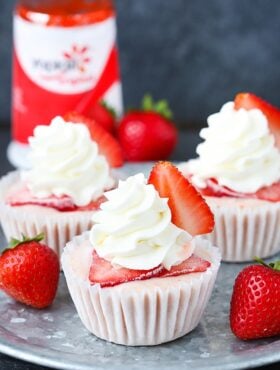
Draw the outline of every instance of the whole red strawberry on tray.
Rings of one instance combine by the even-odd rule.
[[[44,237],[43,233],[33,238],[28,238],[23,236],[23,240],[12,239],[7,249],[3,251],[0,257],[0,288],[13,298],[20,302],[38,309],[44,308],[52,304],[55,297],[58,285],[60,268],[59,265],[59,259],[56,253],[46,245],[40,243]]]
[[[170,110],[166,101],[162,100],[158,102],[154,102],[150,95],[146,95],[143,100],[141,109],[132,110],[125,114],[119,124],[117,133],[119,141],[123,150],[125,159],[129,161],[147,161],[167,159],[173,151],[177,142],[177,130],[172,121],[172,113]]]
[[[245,268],[240,272],[236,279],[233,289],[230,312],[230,325],[233,332],[237,337],[244,340],[268,337],[280,335],[280,261],[267,265],[261,260],[257,260],[261,263],[258,265],[252,265]]]

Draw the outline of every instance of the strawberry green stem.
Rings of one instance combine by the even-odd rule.
[[[157,113],[166,119],[170,120],[173,118],[173,114],[171,110],[167,101],[168,100],[160,100],[157,102],[155,102],[150,94],[146,94],[143,98],[142,103],[142,107],[143,111],[152,111]]]
[[[270,268],[277,271],[280,271],[280,260],[274,262],[268,263],[270,264],[265,263],[262,259],[258,257],[254,257],[254,260],[259,263],[266,267]]]
[[[26,236],[22,234],[22,239],[11,238],[11,239],[7,247],[2,252],[2,254],[11,249],[13,249],[22,244],[30,242],[39,242],[43,240],[45,236],[44,233],[41,233],[36,236],[31,238],[27,237]]]
[[[106,101],[102,100],[101,103],[102,106],[111,114],[113,118],[116,118],[117,115],[116,112],[113,107],[110,106]]]

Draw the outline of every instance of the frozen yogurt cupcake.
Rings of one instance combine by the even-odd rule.
[[[66,243],[76,235],[89,229],[92,224],[92,212],[97,209],[105,199],[103,193],[114,186],[115,182],[110,172],[110,166],[105,156],[100,154],[100,146],[92,139],[89,128],[84,124],[65,122],[63,118],[55,117],[49,126],[37,126],[34,131],[34,135],[29,141],[31,148],[30,159],[32,167],[27,171],[9,173],[0,180],[0,218],[5,235],[8,240],[12,237],[20,238],[22,234],[30,237],[42,232],[47,236],[45,242],[53,248],[59,254]]]
[[[62,265],[69,290],[81,320],[88,330],[98,337],[115,343],[134,346],[143,345],[154,345],[174,340],[188,333],[198,325],[212,291],[220,263],[220,254],[218,248],[212,246],[209,241],[194,236],[209,232],[213,227],[213,215],[203,199],[177,169],[168,162],[160,162],[153,168],[148,183],[141,173],[120,182],[118,188],[105,193],[107,200],[93,216],[94,224],[90,231],[76,237],[65,247],[62,257]]]
[[[205,198],[215,216],[215,226],[214,231],[206,237],[221,249],[223,261],[246,261],[251,260],[256,256],[266,258],[280,251],[280,143],[279,139],[280,123],[280,111],[252,94],[238,94],[234,102],[229,102],[222,107],[221,111],[208,117],[208,127],[203,129],[200,135],[205,141],[197,146],[198,158],[189,161],[180,166],[181,171],[188,177]]]

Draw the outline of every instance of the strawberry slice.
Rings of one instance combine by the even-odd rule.
[[[93,255],[92,263],[89,274],[89,279],[92,284],[100,284],[101,287],[106,287],[113,286],[131,281],[140,280],[144,280],[159,276],[160,272],[164,269],[161,265],[153,269],[149,270],[135,270],[124,268],[116,268],[108,261],[98,256],[98,255],[94,250]]]
[[[95,121],[91,119],[79,114],[75,112],[68,112],[64,117],[65,121],[76,123],[81,123],[85,124],[88,128],[90,132],[92,139],[97,142],[99,148],[100,154],[104,155],[108,162],[111,167],[119,167],[123,165],[123,156],[121,147],[117,140],[99,124]]]
[[[246,193],[237,192],[225,186],[219,185],[216,179],[212,178],[206,180],[206,187],[204,188],[200,188],[198,189],[203,196],[227,197],[242,198],[250,198],[250,194]]]
[[[173,267],[168,271],[161,265],[160,265],[153,269],[149,270],[135,270],[124,268],[115,268],[111,263],[100,257],[98,255],[94,250],[93,255],[92,263],[89,274],[89,279],[92,284],[100,284],[101,287],[111,287],[123,283],[139,280],[145,280],[157,277],[168,277],[181,275],[196,272],[204,272],[210,266],[210,262],[194,255],[189,258],[178,265]]]
[[[273,202],[279,202],[280,200],[280,182],[278,182],[270,186],[261,188],[256,194],[256,198]]]
[[[116,116],[114,110],[103,101],[102,102],[98,101],[90,107],[88,114],[88,116],[100,125],[108,132],[114,135],[115,131],[116,120]]]
[[[60,198],[50,197],[52,198],[46,199],[38,199],[34,200],[30,199],[26,201],[15,200],[8,203],[12,206],[14,206],[35,205],[45,207],[52,208],[57,210],[61,212],[67,212],[76,211],[77,207],[73,204],[71,200],[66,197]]]
[[[165,197],[169,199],[168,203],[172,213],[172,222],[179,227],[187,231],[192,235],[197,235],[209,233],[213,230],[214,224],[214,217],[209,207],[198,191],[191,184],[175,166],[168,162],[158,162],[152,169],[148,182],[153,185],[159,193],[161,197]]]
[[[243,108],[249,110],[256,108],[261,110],[266,117],[268,121],[269,127],[271,131],[275,138],[276,146],[280,149],[280,109],[268,103],[259,97],[253,94],[249,93],[240,93],[236,95],[234,103],[235,103],[235,109]]]
[[[48,197],[42,198],[38,198],[33,195],[27,187],[23,187],[22,189],[18,189],[15,191],[10,193],[6,199],[6,203],[7,203],[13,206],[34,205],[44,206],[56,209],[60,211],[72,211],[76,210],[77,206],[73,203],[70,197],[66,196],[57,197],[53,195]]]
[[[166,277],[175,276],[196,272],[203,272],[207,270],[207,269],[211,264],[210,262],[203,259],[195,255],[193,255],[187,259],[180,264],[176,266],[172,266],[170,270],[168,270],[164,269],[161,274],[160,272],[160,277]]]
[[[17,189],[17,191],[10,193],[6,199],[6,203],[13,206],[36,205],[55,209],[61,212],[77,211],[81,211],[94,210],[99,209],[101,204],[106,200],[105,195],[96,200],[85,206],[80,207],[74,204],[72,200],[69,196],[64,195],[64,196],[59,197],[52,195],[48,197],[44,198],[38,198],[31,194],[30,190],[26,186],[21,189]]]

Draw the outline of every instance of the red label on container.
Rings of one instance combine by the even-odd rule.
[[[49,27],[24,20],[18,16],[14,18],[14,65],[13,88],[13,139],[22,143],[27,143],[28,137],[32,135],[34,127],[39,124],[49,124],[52,118],[73,110],[86,114],[91,105],[102,98],[118,112],[122,111],[122,101],[117,52],[115,43],[116,35],[115,18],[112,17],[96,24],[66,28],[62,27]]]

